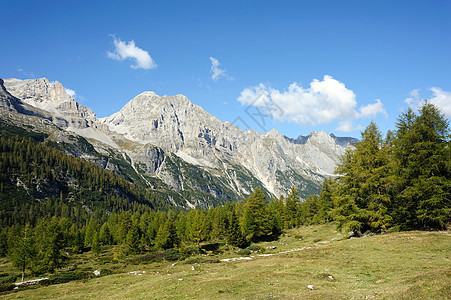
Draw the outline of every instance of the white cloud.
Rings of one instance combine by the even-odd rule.
[[[432,104],[436,105],[445,115],[447,118],[451,118],[451,92],[442,90],[442,88],[434,87],[429,90],[434,94],[429,100]],[[419,95],[420,90],[416,89],[409,93],[410,97],[406,98],[404,101],[410,108],[416,109],[423,104],[425,100],[421,100]]]
[[[66,93],[73,98],[75,98],[76,94],[77,93],[73,90],[68,88],[65,88]]]
[[[134,40],[127,42],[121,40],[113,36],[115,48],[113,52],[108,51],[107,53],[108,57],[115,60],[122,61],[126,59],[134,59],[136,63],[131,65],[131,68],[136,69],[140,68],[148,70],[149,69],[153,69],[157,67],[157,65],[148,52],[136,46]]]
[[[382,114],[386,117],[388,117],[387,113],[386,112],[380,99],[375,99],[376,103],[372,104],[370,104],[360,107],[360,112],[359,117],[364,118],[375,118],[378,113]]]
[[[420,102],[419,90],[417,89],[413,89],[409,94],[410,97],[406,98],[404,101],[409,107],[414,108],[416,109],[418,106]]]
[[[302,125],[309,125],[324,124],[339,120],[343,120],[338,127],[344,131],[356,130],[352,124],[352,120],[362,118],[373,117],[380,113],[387,115],[380,100],[376,100],[376,103],[360,107],[360,113],[356,109],[357,105],[356,96],[352,90],[346,88],[345,84],[342,83],[328,75],[325,75],[322,81],[315,79],[311,82],[309,88],[304,88],[296,83],[292,83],[284,92],[267,86],[261,83],[254,87],[248,88],[243,90],[237,100],[244,105],[250,105],[259,107],[263,107],[272,111],[280,110],[278,114],[270,114],[276,119],[292,122]]]
[[[211,78],[215,81],[216,81],[222,77],[223,77],[229,80],[232,80],[233,78],[229,76],[226,72],[226,70],[220,67],[219,68],[220,64],[219,60],[213,57],[210,57],[211,64]]]
[[[359,125],[354,127],[353,121],[351,120],[346,120],[339,122],[337,127],[336,130],[342,132],[349,132],[357,130],[362,130],[363,128],[363,127]]]
[[[434,104],[438,107],[440,108],[447,118],[451,118],[451,92],[445,91],[439,88],[435,87],[430,89],[432,91],[434,95],[430,100],[430,102]]]

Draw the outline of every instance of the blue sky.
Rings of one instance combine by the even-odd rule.
[[[184,94],[192,101],[223,121],[233,122],[241,128],[265,132],[275,128],[287,136],[294,137],[321,130],[341,136],[359,137],[362,129],[373,119],[383,132],[393,128],[399,114],[410,105],[415,106],[426,98],[434,100],[450,118],[451,114],[451,1],[158,1],[37,1],[3,0],[1,4],[0,21],[2,32],[0,51],[0,77],[21,79],[45,77],[52,81],[56,80],[75,92],[75,99],[95,112],[101,118],[117,111],[136,95],[144,91],[154,91],[160,95]]]

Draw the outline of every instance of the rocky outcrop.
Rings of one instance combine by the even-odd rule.
[[[22,110],[20,100],[10,94],[5,88],[3,79],[0,78],[0,109],[7,111],[14,112],[18,112]]]
[[[54,123],[60,127],[64,127],[85,128],[91,126],[96,120],[95,114],[88,108],[79,104],[71,96],[67,94],[63,85],[57,81],[51,82],[45,78],[24,80],[16,79],[5,79],[4,84],[7,90],[15,97],[21,99],[21,101],[29,105],[50,113],[53,117]]]
[[[271,131],[264,135],[251,130],[243,131],[229,123],[221,121],[190,101],[183,95],[161,97],[152,92],[144,92],[133,99],[118,112],[109,117],[98,120],[103,124],[107,125],[109,130],[121,134],[126,138],[141,144],[151,144],[159,147],[168,152],[172,152],[189,163],[208,168],[224,171],[232,165],[239,165],[250,171],[251,174],[261,182],[267,190],[276,195],[288,193],[292,185],[299,186],[307,181],[319,185],[323,178],[332,174],[340,156],[344,153],[345,147],[337,144],[331,136],[324,132],[314,132],[302,143],[294,143],[289,141],[276,130]],[[298,180],[289,179],[284,181],[282,177],[295,173]]]
[[[15,108],[14,101],[21,101],[28,105],[46,112],[57,127],[86,138],[95,147],[96,151],[114,159],[99,160],[97,164],[120,173],[120,169],[126,170],[128,175],[146,183],[151,187],[158,183],[150,179],[156,178],[177,191],[192,191],[189,206],[193,203],[202,207],[202,197],[231,199],[248,195],[257,185],[275,196],[286,195],[294,185],[299,190],[302,197],[318,192],[322,181],[327,176],[331,176],[341,156],[354,140],[339,138],[324,132],[312,132],[309,136],[290,139],[273,130],[265,134],[261,134],[252,130],[244,131],[227,122],[223,122],[211,115],[182,95],[170,96],[159,96],[152,92],[141,93],[130,101],[118,112],[106,118],[98,119],[90,109],[81,105],[68,95],[62,85],[57,82],[51,83],[45,78],[29,80],[7,79],[0,95],[0,99],[14,99],[2,101],[5,110]],[[121,166],[113,162],[121,159]]]

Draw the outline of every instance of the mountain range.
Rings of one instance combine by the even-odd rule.
[[[46,134],[45,142],[52,146],[114,172],[134,183],[159,192],[167,192],[167,203],[184,208],[204,208],[241,199],[258,187],[271,196],[287,195],[294,185],[302,198],[318,193],[325,177],[332,176],[341,155],[359,140],[330,135],[323,131],[292,139],[284,136],[274,129],[264,135],[252,130],[244,131],[228,122],[223,122],[192,102],[184,95],[160,96],[152,92],[143,92],[132,99],[119,111],[105,118],[98,118],[91,109],[80,104],[69,95],[61,83],[42,78],[29,80],[10,79],[0,80],[0,116],[3,123],[19,127],[25,130]]]

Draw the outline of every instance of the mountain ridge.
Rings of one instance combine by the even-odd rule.
[[[120,157],[130,167],[124,167],[135,173],[147,187],[155,187],[150,181],[156,180],[181,193],[188,191],[200,191],[203,196],[185,201],[187,207],[203,205],[204,192],[213,197],[212,203],[233,200],[250,194],[255,185],[259,185],[270,194],[276,196],[287,194],[293,185],[297,188],[303,198],[312,193],[317,193],[324,177],[332,176],[339,158],[350,145],[349,138],[341,138],[322,132],[313,132],[303,139],[291,139],[284,136],[274,129],[264,134],[252,130],[244,131],[227,122],[222,121],[210,114],[183,95],[167,96],[158,96],[155,92],[146,91],[139,94],[125,104],[122,109],[108,117],[97,118],[92,110],[81,105],[65,92],[64,87],[58,82],[52,83],[45,78],[28,80],[6,79],[4,84],[7,91],[13,96],[34,108],[43,110],[47,108],[53,123],[62,130],[86,138],[101,155]],[[183,175],[188,170],[200,174],[202,178],[209,178],[201,188],[187,174]],[[236,195],[227,200],[218,200],[221,196],[230,193]],[[177,158],[182,160],[176,164]]]

